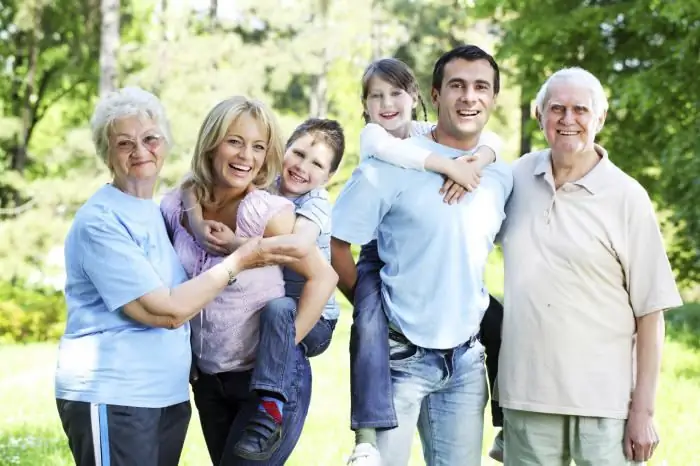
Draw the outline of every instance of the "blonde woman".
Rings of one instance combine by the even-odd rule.
[[[157,204],[153,202],[154,187],[171,145],[171,135],[163,106],[155,96],[139,88],[125,88],[104,97],[96,106],[91,122],[93,138],[97,153],[111,171],[112,181],[103,186],[78,210],[65,242],[67,324],[59,346],[55,385],[58,411],[76,466],[169,466],[178,464],[191,414],[188,385],[191,357],[189,320],[196,315],[245,269],[283,260],[275,253],[298,253],[294,249],[269,240],[243,247],[189,281],[171,244]]]
[[[192,323],[192,346],[199,375],[193,383],[194,397],[211,460],[216,465],[243,464],[253,460],[257,464],[281,465],[286,461],[298,441],[308,409],[311,391],[311,376],[309,363],[300,347],[296,346],[297,358],[291,376],[292,384],[285,400],[278,399],[260,388],[250,391],[252,371],[259,340],[259,313],[268,302],[284,296],[285,290],[281,266],[271,266],[239,274],[235,283],[227,287]],[[263,103],[238,96],[222,101],[210,111],[201,127],[192,162],[191,175],[182,188],[193,188],[205,219],[221,223],[220,237],[228,238],[229,249],[234,249],[242,239],[260,237],[278,237],[291,234],[295,221],[294,206],[290,201],[266,191],[281,173],[283,146],[275,118]],[[337,277],[315,245],[305,257],[288,266],[307,279],[300,298],[295,321],[295,336],[297,345],[316,323],[335,287]],[[174,246],[189,276],[197,276],[216,266],[223,258],[209,253],[195,241],[183,207],[182,189],[165,196],[161,208],[171,232]]]

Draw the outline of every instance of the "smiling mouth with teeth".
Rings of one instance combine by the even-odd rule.
[[[473,110],[459,110],[457,111],[458,115],[459,115],[463,117],[472,117],[476,116],[481,112]]]
[[[579,134],[579,132],[577,131],[565,131],[557,130],[557,134],[563,135],[566,136],[574,136]]]
[[[290,178],[294,181],[300,183],[306,183],[306,180],[298,175],[290,171],[289,172]]]
[[[252,167],[234,164],[229,164],[229,167],[237,171],[246,173],[251,171]]]

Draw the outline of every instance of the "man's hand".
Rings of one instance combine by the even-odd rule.
[[[479,158],[475,156],[471,155],[457,158],[451,165],[447,175],[448,179],[443,185],[439,193],[444,195],[444,201],[451,205],[459,202],[463,198],[467,191],[472,192],[477,188],[480,182],[481,172],[479,168],[475,163]]]
[[[230,238],[235,236],[229,227],[222,223],[211,220],[203,220],[199,222],[191,222],[192,234],[197,242],[209,253],[215,255],[228,255],[232,250],[228,248]]]
[[[660,440],[653,421],[653,416],[646,412],[636,411],[632,409],[629,413],[625,432],[624,443],[624,452],[629,461],[643,462],[648,461],[652,456]]]

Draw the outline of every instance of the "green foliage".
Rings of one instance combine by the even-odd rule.
[[[65,302],[62,292],[30,288],[25,288],[20,285],[6,282],[0,282],[0,343],[21,342],[37,342],[55,340],[59,338],[64,331],[65,323]]]
[[[359,81],[362,71],[372,58],[398,56],[413,66],[428,104],[432,66],[439,54],[462,42],[475,43],[490,51],[498,47],[503,81],[498,110],[488,125],[506,140],[505,157],[518,156],[521,88],[525,102],[531,98],[548,73],[563,65],[581,64],[597,74],[611,90],[611,111],[601,139],[616,162],[643,182],[663,210],[667,236],[673,241],[672,260],[686,281],[696,280],[700,234],[700,207],[694,200],[700,193],[695,173],[700,173],[697,138],[699,89],[692,78],[697,61],[699,0],[661,3],[657,1],[481,0],[472,4],[442,0],[306,0],[300,1],[248,0],[219,3],[220,16],[215,21],[182,2],[121,0],[120,85],[139,85],[156,93],[166,106],[176,142],[164,166],[160,189],[168,189],[188,170],[192,149],[202,117],[218,100],[239,93],[262,99],[274,107],[286,135],[313,111],[312,98],[325,99],[327,116],[342,122],[348,143],[343,165],[330,184],[333,197],[358,162],[359,133],[362,127]],[[87,125],[96,98],[100,20],[98,0],[9,0],[0,5],[0,66],[4,80],[0,79],[0,249],[0,280],[30,280],[37,283],[60,282],[62,263],[60,247],[77,208],[109,177],[104,165],[95,157]],[[36,109],[34,126],[28,141],[29,161],[23,172],[7,169],[26,126],[25,109]],[[39,57],[33,80],[28,66],[33,43]],[[527,131],[537,131],[532,120]],[[30,26],[40,18],[41,28]],[[497,273],[490,280],[503,280]]]
[[[681,280],[687,283],[697,281],[700,276],[700,207],[697,200],[700,195],[700,163],[696,155],[700,150],[700,139],[695,136],[700,128],[700,91],[696,77],[700,46],[700,1],[668,2],[649,0],[485,0],[476,2],[476,13],[487,18],[497,17],[502,38],[497,52],[502,62],[512,63],[512,72],[527,99],[531,99],[549,74],[563,67],[580,66],[594,73],[608,89],[610,104],[606,125],[599,140],[608,150],[615,163],[642,183],[659,206],[670,213],[668,217],[673,234],[670,256]]]

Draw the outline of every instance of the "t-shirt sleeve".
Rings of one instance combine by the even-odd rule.
[[[321,232],[328,231],[331,214],[331,205],[329,200],[327,191],[324,189],[315,189],[306,195],[296,210],[296,215],[305,217],[317,225]]]
[[[425,121],[420,121],[414,120],[411,124],[411,136],[427,136],[432,130],[435,126],[435,124],[431,122]]]
[[[681,306],[682,302],[665,249],[662,235],[658,225],[652,203],[643,187],[638,186],[631,198],[627,208],[628,212],[627,231],[627,249],[621,260],[625,274],[627,287],[632,308],[636,317],[640,317],[655,311],[664,310]]]
[[[384,216],[388,213],[390,205],[382,196],[382,190],[379,186],[379,178],[376,167],[371,167],[360,165],[353,173],[336,200],[332,212],[332,236],[340,240],[353,244],[363,245],[372,240],[379,225]],[[389,180],[383,181],[390,184]]]
[[[257,237],[262,237],[264,233],[266,225],[271,218],[286,209],[294,210],[294,206],[290,201],[282,197],[260,190],[256,190],[245,197],[241,203],[237,215],[237,236],[246,238]]]
[[[117,310],[126,304],[149,293],[165,286],[162,280],[148,259],[146,251],[150,248],[150,244],[139,245],[131,236],[124,225],[120,223],[114,215],[105,211],[102,215],[96,216],[86,221],[80,226],[79,236],[83,270],[92,283],[110,311]]]
[[[362,131],[360,137],[360,146],[361,160],[371,156],[396,166],[417,170],[424,170],[425,161],[431,152],[418,146],[408,139],[403,139],[397,138],[388,133],[384,128],[376,124],[370,123]]]
[[[502,139],[495,133],[491,131],[485,130],[482,132],[478,142],[478,146],[484,146],[488,147],[493,150],[496,156],[496,160],[500,160],[503,144]]]

